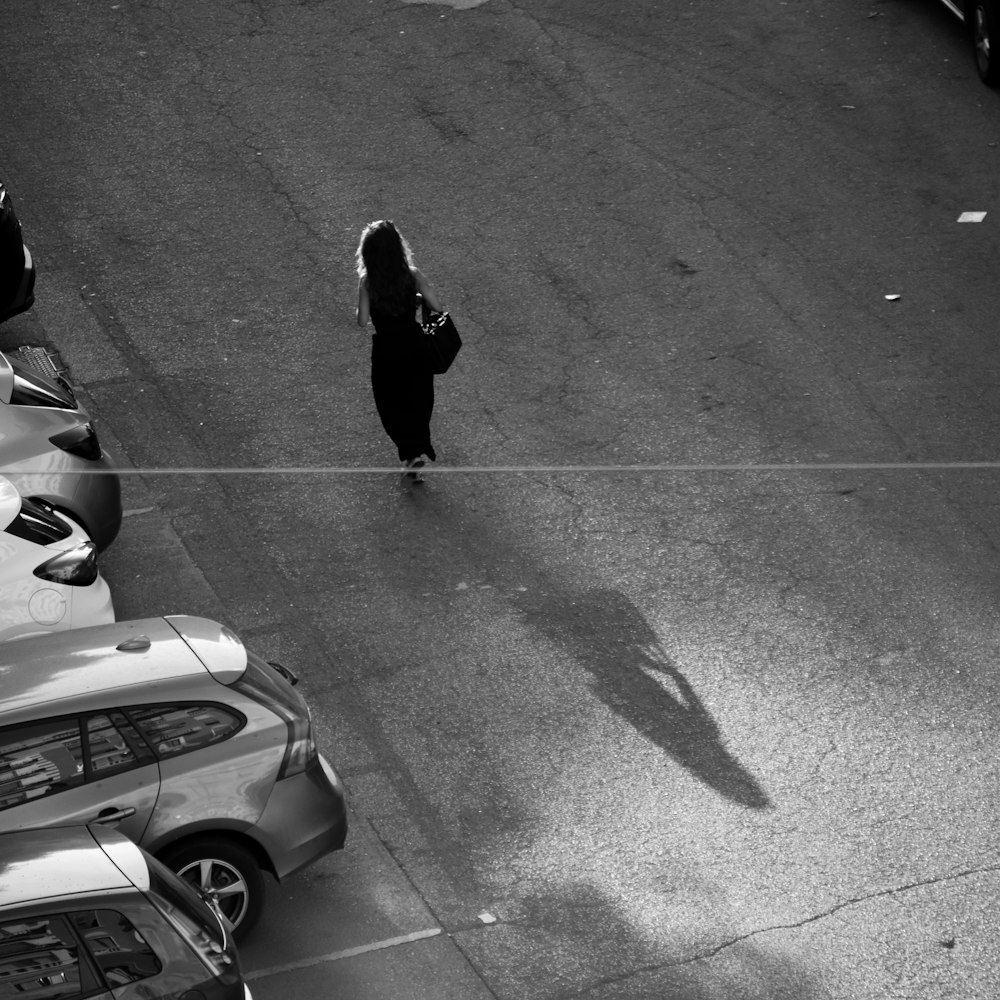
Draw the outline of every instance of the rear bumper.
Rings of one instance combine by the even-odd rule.
[[[269,855],[276,875],[279,880],[307,866],[328,853],[342,848],[346,840],[348,822],[343,787],[334,770],[322,756],[303,772],[275,782],[264,811],[256,825],[256,831]]]
[[[91,523],[91,537],[100,552],[106,550],[117,536],[121,526],[123,513],[122,509],[121,482],[110,461],[106,457],[100,461],[106,472],[84,474],[80,478],[76,493],[76,501],[81,511],[86,511]]]
[[[100,551],[105,550],[117,536],[122,522],[121,480],[108,453],[94,461],[76,457],[57,448],[52,449],[30,458],[30,465],[39,467],[39,471],[4,473],[23,496],[41,498],[82,526]]]
[[[102,624],[109,624],[115,621],[115,616],[112,597],[109,586],[101,575],[91,586],[73,589],[71,611],[72,623],[66,627],[78,628]]]
[[[84,526],[100,552],[106,550],[117,536],[121,527],[122,517],[121,481],[109,457],[106,453],[97,461],[75,460],[78,468],[88,470],[72,476],[70,490],[72,496],[65,498],[49,498],[52,503],[69,513],[76,521]]]

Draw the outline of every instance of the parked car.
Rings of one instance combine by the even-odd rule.
[[[240,937],[250,929],[262,910],[265,870],[280,880],[345,843],[347,820],[342,784],[314,744],[309,709],[295,688],[295,676],[281,665],[263,661],[225,626],[202,618],[173,616],[90,627],[0,644],[0,831],[77,823],[112,824],[204,892],[214,897]]]
[[[47,377],[0,353],[0,469],[14,484],[22,495],[43,500],[81,525],[101,552],[108,547],[119,531],[122,517],[121,484],[110,457],[103,449],[86,410],[79,405],[72,387],[64,381]]]
[[[2,182],[0,182],[0,323],[30,308],[34,301],[35,270],[30,253],[23,242],[21,227],[10,196]]]
[[[981,79],[990,86],[1000,85],[1000,55],[995,56],[992,51],[992,40],[995,35],[1000,34],[1000,0],[941,0],[945,5],[966,24],[972,44],[977,70]]]
[[[230,935],[219,916],[178,878],[119,833],[102,828],[86,826],[0,834],[0,997],[46,1000],[177,1000],[181,997],[203,1000],[251,1000]]]
[[[114,611],[109,588],[99,572],[96,547],[77,524],[42,501],[22,498],[9,480],[0,475],[0,636],[1,640],[44,634],[56,629],[66,629],[114,622]]]

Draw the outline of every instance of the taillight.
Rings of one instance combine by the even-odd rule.
[[[49,437],[50,442],[61,450],[82,458],[95,461],[100,459],[102,455],[102,449],[97,435],[91,423],[86,423]]]
[[[79,544],[63,552],[34,569],[34,576],[47,581],[74,586],[88,586],[96,581],[99,575],[96,547],[93,542],[87,541]]]
[[[304,719],[298,716],[286,720],[289,726],[289,738],[283,761],[278,773],[278,780],[304,771],[311,762],[317,759],[318,753],[312,734],[311,719],[308,714]]]
[[[13,386],[10,403],[16,405],[37,406],[68,409],[76,409],[77,405],[75,397],[68,384],[63,381],[57,382],[31,371],[14,359],[7,357],[13,371]]]
[[[304,771],[319,755],[313,739],[310,714],[307,705],[293,690],[285,675],[292,673],[274,664],[266,663],[248,650],[247,670],[234,686],[248,696],[273,712],[283,720],[287,728],[288,737],[284,756],[277,776],[279,780]]]
[[[72,533],[70,526],[54,512],[52,507],[43,501],[30,498],[23,498],[20,512],[4,530],[9,533],[44,546],[69,537]]]

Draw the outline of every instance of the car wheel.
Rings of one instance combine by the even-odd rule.
[[[1000,22],[997,4],[988,0],[975,0],[971,5],[970,26],[977,68],[980,78],[989,85],[996,86],[1000,81],[1000,57],[992,52],[992,38]]]
[[[255,858],[248,850],[231,841],[212,837],[188,841],[175,848],[164,851],[160,856],[160,860],[207,898],[215,902],[221,912],[233,926],[236,939],[242,939],[256,922],[262,909],[265,888],[263,875]]]

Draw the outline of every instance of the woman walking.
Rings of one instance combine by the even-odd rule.
[[[371,381],[376,408],[385,431],[396,446],[405,474],[412,481],[422,483],[421,468],[436,457],[430,438],[430,422],[434,399],[433,377],[424,354],[423,334],[416,318],[418,294],[427,306],[436,311],[444,310],[423,274],[413,265],[411,248],[390,220],[371,222],[363,231],[356,254],[359,279],[356,319],[362,329],[371,320],[375,330],[372,342]]]

